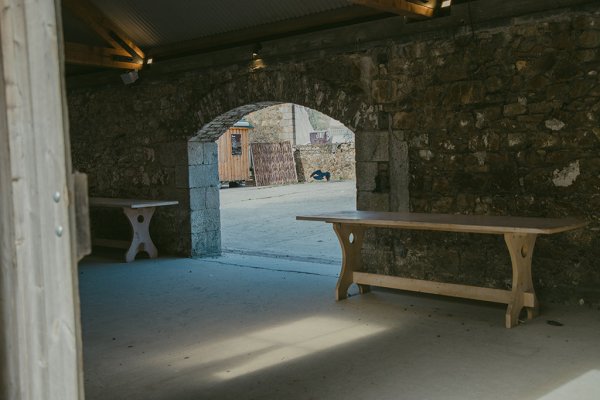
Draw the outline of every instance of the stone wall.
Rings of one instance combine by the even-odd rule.
[[[307,145],[299,146],[294,146],[294,155],[299,182],[309,182],[313,180],[310,175],[314,170],[330,171],[332,180],[352,180],[356,179],[355,168],[355,148],[354,143],[343,143],[341,144]]]
[[[587,4],[537,13],[471,24],[444,25],[444,20],[393,26],[384,22],[270,42],[265,48],[268,68],[252,72],[241,63],[218,64],[218,60],[232,60],[240,50],[201,56],[198,69],[162,72],[159,62],[133,86],[114,85],[71,89],[68,93],[74,166],[90,174],[91,195],[173,198],[181,201],[180,207],[158,211],[153,230],[160,249],[190,255],[200,234],[211,227],[192,223],[191,183],[188,141],[212,142],[242,116],[276,103],[295,103],[321,111],[344,123],[356,133],[357,205],[358,209],[551,217],[578,215],[590,220],[588,229],[538,238],[533,264],[535,283],[542,300],[600,302],[600,246],[598,212],[600,202],[600,5],[594,1]],[[501,236],[414,232],[403,233],[380,230],[369,233],[363,253],[367,268],[385,273],[505,287],[510,283],[510,262]],[[382,27],[404,29],[401,34],[366,43],[360,39]],[[497,4],[522,4],[523,9],[538,7],[541,2],[504,0]],[[478,7],[482,2],[472,2],[473,16],[490,16]],[[452,10],[469,15],[465,4]],[[498,12],[507,13],[510,7],[497,7]],[[214,205],[206,190],[204,201]],[[336,41],[349,43],[335,48]],[[209,254],[200,248],[196,255]]]
[[[389,136],[385,132],[363,133],[357,139],[359,206],[366,209],[398,209],[385,194],[387,187],[377,188],[377,178],[399,175],[392,162],[399,158],[394,149],[399,144],[408,148],[410,210],[416,212],[481,214],[549,217],[584,216],[592,222],[589,228],[573,232],[538,238],[533,263],[535,283],[543,299],[598,302],[600,275],[597,265],[600,254],[599,218],[600,192],[600,13],[568,13],[519,19],[453,37],[426,39],[390,46],[378,66],[379,72],[373,83],[377,98],[389,116]],[[443,233],[399,233],[380,230],[371,234],[363,254],[370,270],[379,270],[384,266],[384,272],[418,278],[433,278],[451,282],[477,283],[493,287],[510,287],[510,262],[502,237]],[[364,185],[370,182],[372,193],[365,193]],[[388,190],[392,195],[398,188],[392,183]]]
[[[153,86],[142,86],[128,87],[123,85],[84,91],[69,91],[68,98],[72,157],[74,168],[88,174],[89,196],[178,200],[180,205],[158,208],[152,220],[151,231],[152,238],[161,253],[188,254],[191,243],[190,233],[187,142],[180,129],[189,123],[191,112],[182,99],[175,83],[161,86],[160,98],[156,100]],[[129,225],[120,211],[91,208],[92,232],[98,236],[110,238],[127,238],[129,234]]]
[[[247,115],[245,119],[252,124],[254,128],[250,132],[250,143],[275,143],[285,141],[293,142],[294,128],[293,111],[293,104],[281,104],[263,109]]]
[[[190,256],[206,256],[220,252],[220,235],[214,229],[219,199],[212,189],[214,179],[196,177],[195,173],[201,169],[215,174],[213,178],[218,179],[217,169],[198,165],[187,156],[194,152],[192,142],[210,143],[214,141],[243,116],[280,103],[304,104],[309,107],[325,109],[339,120],[361,125],[374,119],[370,116],[374,108],[368,105],[366,96],[347,78],[341,79],[336,71],[298,71],[296,64],[281,63],[266,70],[250,72],[240,65],[174,74],[148,74],[133,85],[125,86],[118,82],[105,86],[72,88],[68,92],[70,131],[74,168],[88,174],[91,196],[179,200],[179,206],[159,208],[149,229],[160,252]],[[101,228],[103,234],[128,236],[127,222],[116,212],[107,217],[106,212],[94,210],[92,221],[95,231]],[[360,57],[353,55],[342,56],[346,76],[360,76]],[[206,160],[216,156],[216,146],[207,146]],[[191,218],[208,212],[212,218]]]

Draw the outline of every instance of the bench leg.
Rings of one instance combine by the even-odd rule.
[[[334,223],[333,228],[339,240],[342,251],[342,265],[340,274],[336,288],[336,300],[347,299],[347,292],[350,286],[353,282],[353,272],[362,270],[361,250],[364,236],[365,228],[357,225],[350,225]],[[363,294],[370,291],[370,285],[358,285],[360,293]]]
[[[151,219],[155,211],[155,207],[146,207],[137,209],[123,208],[124,213],[130,223],[132,230],[132,240],[129,248],[125,255],[126,262],[130,262],[134,260],[138,252],[143,251],[147,252],[150,258],[157,258],[157,250],[150,237],[149,227]]]
[[[536,238],[536,234],[522,234],[506,233],[504,237],[511,257],[513,278],[512,281],[512,300],[508,305],[505,317],[506,328],[510,328],[518,324],[518,318],[521,311],[524,307],[525,295],[532,296],[533,300],[528,302],[533,305],[527,308],[527,318],[531,319],[538,315],[539,311],[539,304],[534,290],[531,269],[532,257]]]

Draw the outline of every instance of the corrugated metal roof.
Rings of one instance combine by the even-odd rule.
[[[150,48],[218,34],[311,15],[350,6],[351,0],[169,0],[91,0],[111,20],[131,37],[134,42],[143,48]]]

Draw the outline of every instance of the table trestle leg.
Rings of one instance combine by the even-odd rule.
[[[504,237],[511,258],[513,275],[512,284],[512,298],[508,305],[505,317],[506,328],[510,328],[518,324],[518,320],[521,310],[525,307],[527,311],[527,318],[531,319],[538,315],[539,311],[539,305],[533,285],[531,266],[534,247],[537,235],[535,234],[528,234],[506,233]],[[526,295],[533,298],[532,302],[530,298],[528,303],[533,303],[531,307],[524,305]]]
[[[130,223],[132,230],[132,239],[131,244],[125,255],[126,262],[130,262],[134,260],[138,252],[144,251],[148,254],[150,258],[156,258],[158,254],[157,249],[151,239],[149,231],[149,227],[151,219],[155,211],[155,207],[147,207],[136,209],[128,208],[123,208],[124,213]]]
[[[353,282],[353,272],[357,271],[361,271],[362,267],[361,251],[365,232],[365,228],[358,225],[353,225],[334,223],[333,228],[339,240],[342,252],[342,265],[338,281],[336,287],[336,300],[346,299],[348,290]],[[360,293],[363,294],[370,291],[370,285],[358,285]]]

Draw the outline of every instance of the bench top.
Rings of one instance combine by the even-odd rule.
[[[481,215],[434,214],[422,213],[390,212],[356,211],[342,211],[323,214],[297,216],[296,220],[321,221],[329,223],[339,223],[361,225],[371,227],[398,228],[455,232],[500,234],[511,233],[544,234],[558,233],[583,227],[587,225],[587,221],[579,218],[541,218]]]
[[[129,208],[136,209],[140,208],[153,207],[173,205],[177,205],[179,201],[161,200],[145,200],[135,199],[113,198],[94,197],[90,197],[89,202],[90,206],[105,207],[112,207]]]

